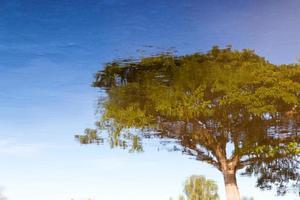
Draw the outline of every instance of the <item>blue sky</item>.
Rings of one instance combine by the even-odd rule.
[[[122,199],[127,200],[164,200],[171,196],[176,196],[182,191],[182,184],[186,177],[193,174],[202,174],[217,181],[219,185],[221,195],[224,195],[222,177],[217,171],[202,163],[193,160],[178,153],[172,153],[165,151],[156,151],[155,145],[147,144],[145,154],[129,154],[125,151],[111,150],[106,146],[80,146],[72,136],[87,127],[92,127],[96,118],[95,111],[98,92],[90,86],[94,73],[101,68],[102,64],[116,58],[136,57],[175,48],[180,55],[197,51],[205,52],[213,45],[223,46],[230,44],[236,49],[251,48],[274,63],[293,63],[300,54],[300,0],[244,0],[228,1],[212,0],[208,1],[192,0],[154,0],[150,1],[136,0],[43,0],[0,0],[0,141],[1,177],[0,184],[9,200],[64,200],[89,198],[111,200]],[[252,196],[256,199],[275,199],[272,192],[259,193],[254,187],[254,179],[239,178],[241,193],[246,196]]]

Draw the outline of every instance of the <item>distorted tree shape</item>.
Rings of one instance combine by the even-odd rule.
[[[218,200],[219,198],[218,192],[218,188],[216,184],[213,180],[207,179],[203,176],[199,176],[193,175],[194,176],[190,176],[185,182],[183,190],[184,194],[179,196],[179,200]]]
[[[214,46],[209,52],[182,56],[162,55],[135,60],[115,61],[106,65],[104,69],[96,74],[94,86],[105,90],[108,96],[105,100],[100,102],[99,106],[103,109],[102,116],[97,124],[99,128],[94,130],[88,129],[87,134],[75,136],[83,143],[90,143],[102,141],[102,133],[108,133],[111,146],[128,147],[132,150],[142,150],[142,138],[155,136],[162,138],[175,139],[185,153],[210,164],[215,167],[223,173],[227,197],[231,200],[239,199],[239,193],[236,181],[236,171],[244,168],[243,175],[257,175],[257,186],[262,189],[269,189],[276,185],[278,194],[285,194],[292,184],[296,190],[299,186],[299,161],[300,79],[300,66],[296,64],[286,65],[274,65],[267,61],[250,50],[235,51],[230,48],[221,49]],[[230,148],[231,152],[226,151]]]

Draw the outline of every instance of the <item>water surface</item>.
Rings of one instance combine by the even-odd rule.
[[[125,151],[111,149],[107,146],[81,146],[74,138],[74,134],[79,133],[87,127],[92,127],[98,118],[95,114],[98,96],[97,90],[90,87],[95,72],[102,68],[102,64],[117,58],[137,57],[153,53],[158,53],[172,47],[176,48],[178,54],[192,53],[198,51],[205,52],[216,44],[223,47],[229,43],[236,49],[251,48],[274,63],[294,63],[300,54],[299,21],[299,1],[235,1],[229,2],[212,1],[206,2],[192,1],[153,1],[149,2],[133,0],[119,1],[42,1],[0,0],[0,121],[0,155],[2,162],[0,166],[1,176],[0,185],[4,187],[4,193],[9,200],[68,199],[104,199],[108,200],[123,199],[167,199],[171,196],[176,196],[181,192],[184,179],[193,174],[202,174],[218,182],[220,196],[225,197],[221,173],[203,163],[198,162],[178,152],[157,151],[156,145],[149,141],[145,147],[145,152],[141,154],[129,154]],[[283,197],[275,197],[273,192],[260,192],[255,186],[255,179],[238,177],[241,194],[259,199],[298,199],[295,195]],[[143,48],[147,53],[137,51]]]

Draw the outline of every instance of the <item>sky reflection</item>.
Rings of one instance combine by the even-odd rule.
[[[144,154],[135,155],[101,146],[79,146],[77,142],[72,140],[74,133],[92,126],[96,118],[94,114],[98,93],[90,86],[94,74],[106,62],[119,57],[142,56],[138,49],[143,49],[151,53],[175,47],[179,54],[208,50],[211,46],[216,44],[223,46],[230,44],[235,48],[253,48],[258,53],[274,63],[293,63],[300,54],[300,14],[299,10],[300,2],[296,0],[262,1],[198,1],[194,0],[182,1],[168,0],[164,1],[112,0],[42,1],[0,0],[0,122],[0,131],[1,185],[5,186],[5,194],[9,200],[53,200],[78,199],[89,198],[110,200],[123,199],[163,200],[180,193],[184,179],[193,174],[203,174],[223,185],[222,178],[217,171],[177,153],[157,152],[155,147],[147,146]],[[238,178],[241,193],[258,199],[276,199],[273,193],[267,192],[260,193],[254,186],[254,180],[247,178]],[[223,187],[220,186],[220,196],[224,196]],[[280,199],[296,199],[288,196]],[[147,45],[155,46],[150,49]]]

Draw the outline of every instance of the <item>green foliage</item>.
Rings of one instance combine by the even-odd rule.
[[[178,200],[217,200],[219,199],[218,192],[218,188],[216,184],[213,180],[207,179],[203,176],[190,176],[186,181],[184,187],[184,194],[179,196]]]
[[[84,132],[84,135],[75,135],[75,138],[79,140],[81,144],[85,144],[96,143],[98,144],[103,142],[102,138],[99,137],[97,133],[97,130],[88,128],[86,128]]]
[[[230,114],[236,116],[242,115],[260,116],[264,113],[268,112],[274,115],[279,111],[290,111],[294,106],[299,104],[300,78],[300,69],[297,65],[286,66],[276,66],[266,61],[250,50],[236,51],[229,49],[220,49],[215,47],[206,54],[195,54],[187,56],[176,57],[168,55],[164,55],[156,57],[144,58],[140,62],[126,63],[116,63],[108,64],[104,71],[98,72],[94,85],[98,87],[107,88],[110,99],[105,105],[106,109],[105,117],[108,118],[114,117],[119,123],[126,125],[145,126],[159,115],[167,118],[173,118],[185,120],[203,117],[214,117],[220,114]],[[118,110],[123,112],[116,113]]]
[[[191,55],[181,56],[163,55],[135,60],[115,61],[106,65],[103,71],[99,71],[95,77],[94,86],[105,90],[108,95],[107,99],[99,104],[103,110],[102,116],[98,123],[99,127],[96,132],[89,130],[83,135],[76,136],[83,144],[102,141],[101,133],[108,132],[108,141],[112,147],[128,148],[132,151],[142,151],[142,137],[148,137],[150,132],[156,132],[156,136],[176,139],[183,148],[183,152],[212,165],[224,173],[229,170],[236,171],[240,169],[245,169],[245,174],[253,174],[258,176],[258,187],[269,189],[272,182],[279,187],[279,193],[283,194],[288,189],[285,183],[294,182],[299,183],[299,154],[300,89],[300,64],[284,65],[276,65],[272,64],[248,49],[237,51],[230,48],[221,49],[215,46],[206,53],[196,53]],[[226,146],[230,142],[234,147],[230,156],[226,151]]]

